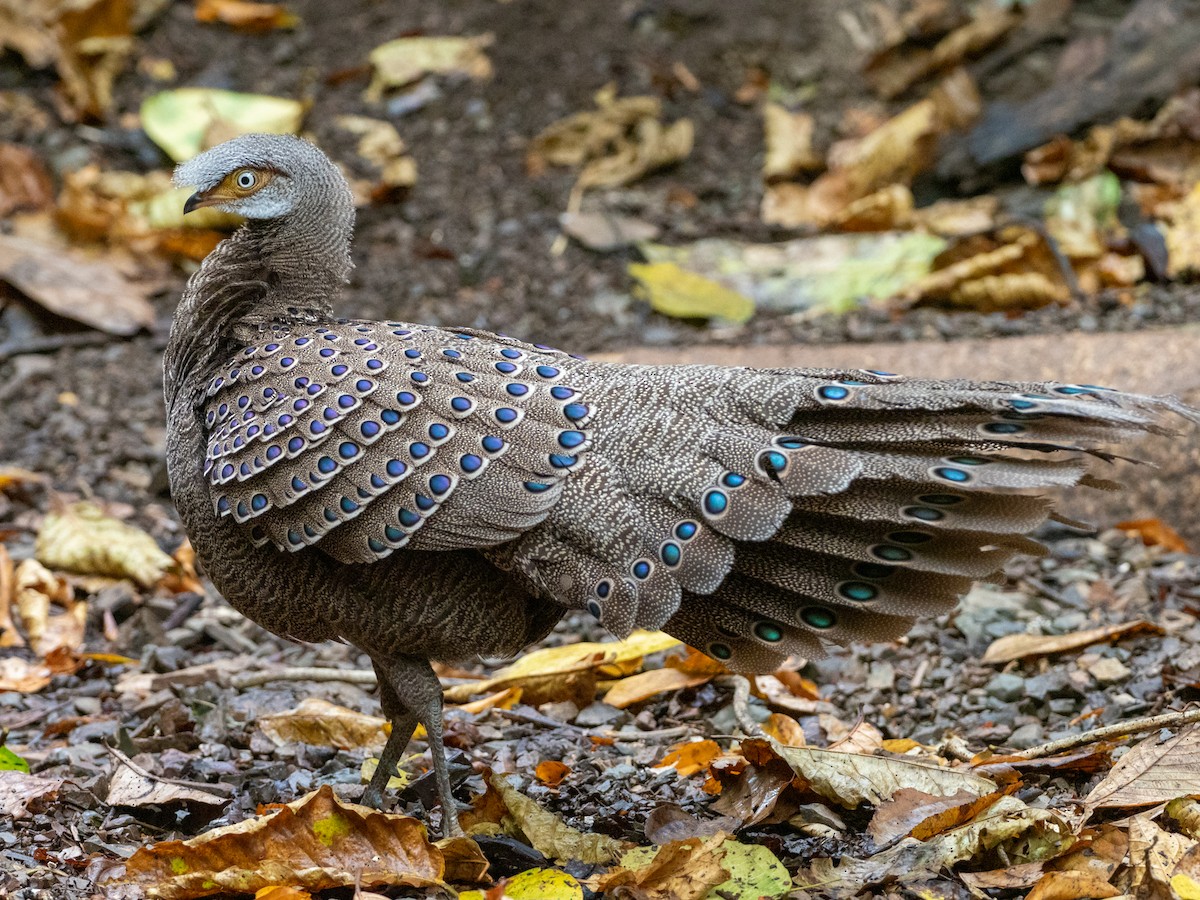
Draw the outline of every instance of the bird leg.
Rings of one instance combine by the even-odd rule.
[[[373,661],[380,685],[383,710],[392,723],[392,731],[381,755],[379,765],[362,799],[364,804],[377,806],[390,777],[418,722],[425,727],[442,812],[444,837],[461,836],[456,804],[452,794],[443,740],[442,686],[428,661],[408,658]]]

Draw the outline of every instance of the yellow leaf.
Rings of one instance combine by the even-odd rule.
[[[628,266],[629,274],[640,282],[638,290],[656,311],[676,318],[720,318],[739,323],[748,321],[754,313],[754,302],[740,293],[702,276],[683,269],[672,263],[632,263]]]
[[[289,742],[296,742],[347,749],[366,747],[382,747],[385,740],[384,727],[387,723],[385,719],[365,715],[318,698],[305,698],[296,708],[286,712],[260,717],[259,728],[279,746]]]
[[[75,503],[62,512],[48,515],[36,539],[35,549],[38,560],[48,567],[88,574],[130,578],[145,588],[152,587],[175,561],[160,549],[152,537],[139,529],[107,516],[93,503]]]
[[[662,761],[654,765],[654,768],[674,767],[680,776],[686,777],[706,769],[721,753],[719,746],[712,740],[687,741],[671,748]]]
[[[181,88],[155,94],[144,100],[140,111],[142,126],[148,136],[176,162],[188,160],[203,150],[239,135],[254,132],[293,134],[299,130],[304,114],[304,106],[297,101],[269,96],[206,88]]]
[[[492,76],[492,64],[484,50],[494,42],[494,36],[489,33],[476,36],[422,36],[402,38],[383,44],[370,51],[369,60],[374,70],[374,76],[366,95],[368,100],[377,100],[385,89],[403,87],[426,75],[462,74],[476,80],[486,80]]]
[[[506,881],[503,886],[503,900],[582,900],[583,890],[578,881],[567,873],[552,869],[532,869],[521,873]],[[459,900],[486,900],[487,894],[479,889],[459,893]]]
[[[650,670],[618,680],[609,690],[604,698],[604,702],[619,709],[623,709],[661,693],[700,685],[708,682],[713,676],[709,674],[692,675],[674,668],[663,668]]]

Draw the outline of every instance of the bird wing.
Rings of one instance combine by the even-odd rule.
[[[208,442],[204,466],[217,516],[229,516],[248,529],[254,543],[292,551],[316,544],[341,562],[373,562],[404,546],[437,549],[488,547],[513,539],[542,521],[557,502],[566,476],[579,466],[590,445],[591,408],[569,378],[571,357],[552,349],[462,329],[338,319],[322,325],[277,324],[266,327],[259,342],[244,348],[209,383],[201,412]],[[455,490],[475,482],[475,491]]]

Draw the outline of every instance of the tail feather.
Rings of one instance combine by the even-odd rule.
[[[1173,399],[1136,396],[1088,385],[925,381],[871,371],[757,370],[704,367],[619,367],[583,363],[571,375],[592,404],[592,452],[565,485],[563,496],[542,526],[558,543],[527,536],[512,563],[539,565],[533,554],[557,557],[540,581],[544,593],[567,606],[590,608],[618,635],[634,624],[665,629],[741,670],[766,670],[791,653],[815,656],[825,644],[898,637],[914,617],[947,611],[974,580],[991,576],[1015,553],[1037,553],[1040,545],[1022,536],[1052,515],[1048,492],[1077,485],[1109,486],[1088,472],[1089,460],[1113,458],[1104,448],[1144,433],[1168,433],[1164,414],[1199,415]],[[597,595],[598,582],[619,577],[624,588]]]

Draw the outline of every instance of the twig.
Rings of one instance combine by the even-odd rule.
[[[120,337],[97,331],[88,331],[46,336],[20,341],[11,340],[0,343],[0,363],[19,356],[44,353],[51,353],[69,347],[84,347],[100,345],[119,339]]]
[[[749,709],[750,685],[748,679],[741,675],[726,675],[717,679],[718,683],[733,688],[732,705],[735,717],[743,731],[750,737],[763,737],[765,733],[760,725],[751,717]]]
[[[286,667],[245,674],[231,679],[230,683],[233,688],[240,689],[283,681],[315,681],[319,682],[338,681],[349,683],[374,686],[378,681],[373,670],[355,669],[346,669],[327,667]]]
[[[1066,737],[1018,752],[1014,756],[1025,759],[1035,759],[1051,755],[1080,746],[1113,737],[1133,735],[1162,728],[1177,727],[1193,723],[1200,722],[1200,707],[1190,710],[1171,712],[1163,714],[1118,722]]]
[[[233,788],[228,785],[217,783],[196,782],[159,776],[148,771],[137,764],[121,751],[102,742],[101,746],[121,764],[127,767],[137,775],[152,781],[191,789],[214,794],[233,794]]]
[[[581,731],[587,730],[580,726],[570,723],[557,720],[539,713],[528,707],[521,709],[502,709],[492,706],[491,711],[503,717],[517,722],[540,725],[552,728],[564,728]]]
[[[668,728],[644,731],[638,730],[616,731],[595,735],[616,742],[655,742],[672,740],[689,735],[694,732],[694,727],[685,725]]]

